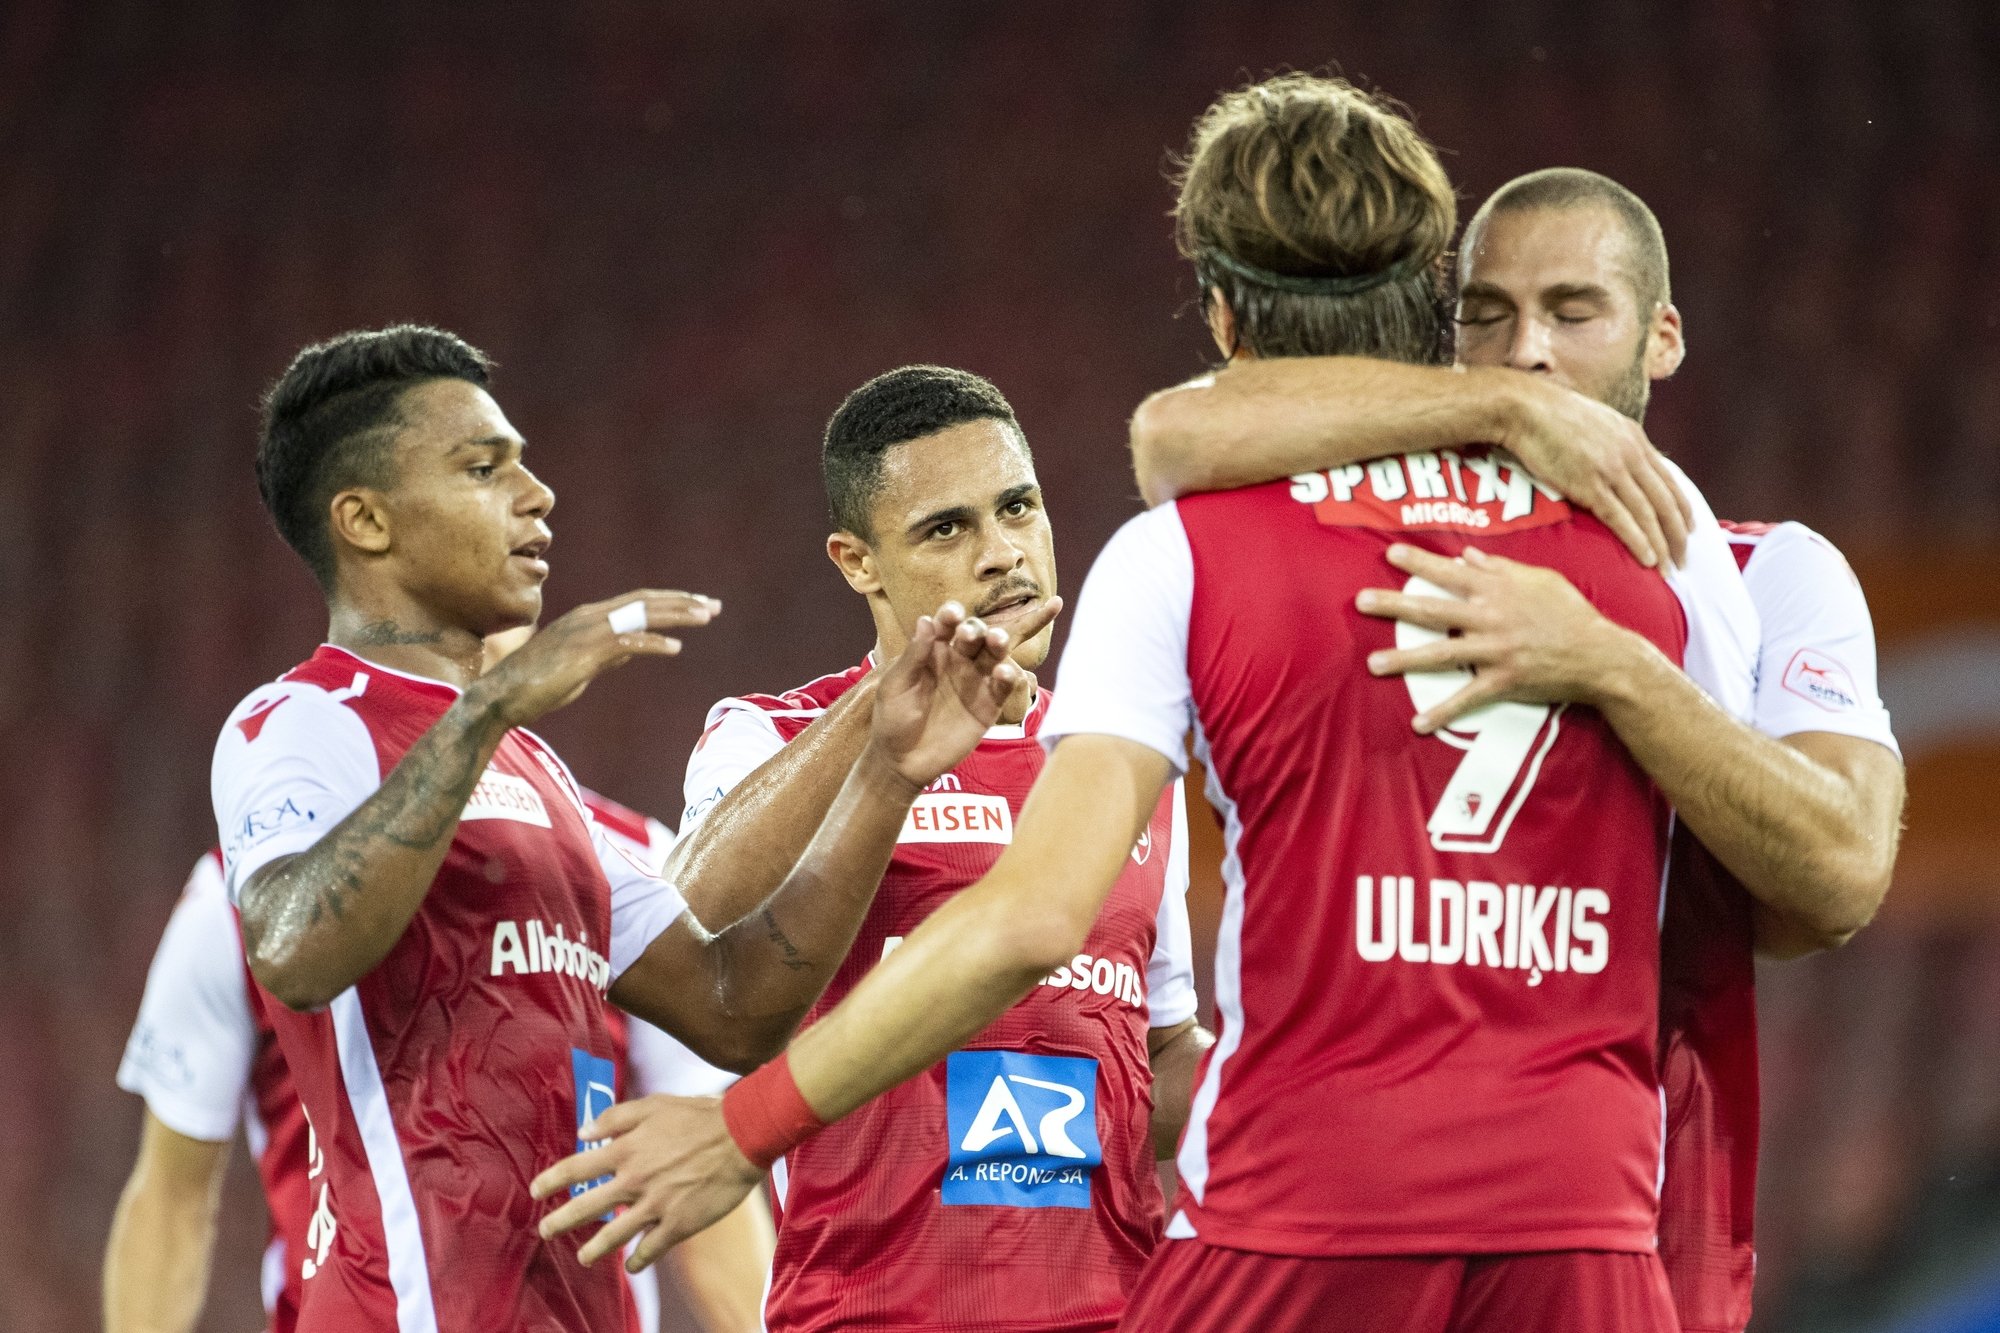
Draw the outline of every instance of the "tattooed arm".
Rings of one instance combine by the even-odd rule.
[[[495,706],[468,693],[413,745],[377,791],[307,851],[274,860],[251,876],[238,892],[248,964],[259,982],[289,1008],[303,1010],[323,1006],[373,968],[393,947],[424,898],[452,841],[467,799],[509,727]]]
[[[366,974],[391,950],[422,903],[454,836],[466,802],[505,734],[574,699],[599,674],[638,655],[671,655],[679,645],[660,631],[706,623],[714,614],[710,602],[684,593],[647,591],[577,608],[546,627],[493,671],[475,682],[408,751],[380,785],[324,834],[294,855],[273,858],[250,873],[237,888],[247,959],[256,979],[285,1005],[300,1010],[323,1006]],[[250,745],[268,721],[286,717],[283,697],[225,730],[225,739],[239,726]],[[648,628],[621,634],[611,628],[609,612],[637,600],[645,602]],[[251,819],[283,816],[252,810]]]
[[[902,776],[873,746],[855,761],[817,834],[763,904],[719,933],[706,931],[691,911],[683,913],[616,981],[609,995],[613,1003],[671,1033],[709,1063],[743,1073],[777,1054],[846,956],[892,855],[907,812],[923,785]]]

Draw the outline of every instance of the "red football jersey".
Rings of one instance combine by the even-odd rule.
[[[437,879],[396,945],[378,966],[323,1010],[300,1014],[264,998],[316,1141],[307,1172],[312,1207],[301,1265],[305,1283],[301,1330],[440,1330],[444,1333],[624,1327],[631,1312],[617,1265],[579,1266],[575,1236],[544,1244],[534,1230],[544,1207],[528,1197],[527,1183],[543,1168],[577,1149],[577,1128],[617,1098],[604,994],[611,982],[683,908],[677,893],[604,842],[567,772],[539,738],[518,729],[504,739],[471,796]],[[359,805],[458,695],[448,684],[405,675],[324,644],[305,665],[251,694],[233,713],[218,742],[212,784],[231,892],[265,863],[305,849]]]
[[[1152,1104],[1147,1029],[1176,1024],[1195,1014],[1185,914],[1185,854],[1177,787],[1163,799],[1080,954],[959,1052],[816,1135],[773,1167],[779,1231],[765,1320],[772,1331],[852,1328],[1111,1330],[1160,1228],[1162,1209],[1150,1132]],[[815,1021],[849,992],[874,963],[948,899],[979,879],[1000,856],[1044,758],[1037,736],[1049,695],[1044,691],[1021,726],[993,729],[968,758],[918,798],[852,952],[807,1021]],[[780,696],[748,696],[718,704],[689,767],[687,829],[727,790],[804,729],[869,670],[866,664]]]
[[[1707,581],[1687,612],[1661,576],[1637,566],[1603,525],[1571,509],[1501,453],[1477,447],[1404,456],[1164,506],[1129,522],[1100,556],[1080,599],[1045,737],[1087,732],[1125,736],[1183,764],[1181,738],[1191,722],[1225,826],[1227,892],[1216,964],[1220,1038],[1203,1070],[1179,1160],[1182,1188],[1167,1233],[1240,1249],[1294,1255],[1474,1254],[1561,1249],[1652,1250],[1663,1125],[1656,1065],[1660,908],[1671,815],[1658,791],[1589,708],[1492,704],[1431,737],[1414,734],[1411,718],[1471,680],[1463,671],[1375,679],[1364,667],[1367,652],[1436,636],[1358,613],[1356,593],[1380,585],[1434,592],[1383,559],[1393,540],[1453,555],[1467,545],[1560,570],[1599,608],[1679,661],[1722,666],[1705,685],[1744,712],[1755,623],[1713,518],[1698,527],[1686,576]],[[1732,609],[1710,634],[1701,605],[1711,596]],[[1700,642],[1689,643],[1689,616],[1704,620]]]
[[[1739,1333],[1748,1323],[1755,1272],[1754,1225],[1759,1114],[1753,899],[1710,853],[1681,830],[1677,835],[1662,931],[1661,1068],[1669,1112],[1659,1232],[1660,1251],[1685,1333]],[[1773,737],[1828,730],[1896,748],[1887,713],[1876,694],[1876,656],[1871,622],[1861,589],[1838,551],[1816,533],[1796,523],[1723,523],[1757,615],[1760,633],[1753,726]]]

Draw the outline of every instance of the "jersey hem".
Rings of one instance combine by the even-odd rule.
[[[1836,714],[1823,719],[1813,718],[1808,725],[1788,725],[1764,733],[1781,742],[1792,736],[1815,732],[1824,732],[1875,743],[1887,749],[1901,761],[1903,757],[1899,744],[1887,729],[1879,725],[1871,725],[1871,719],[1849,719]]]
[[[1390,1257],[1416,1255],[1508,1254],[1579,1250],[1655,1254],[1658,1245],[1652,1230],[1609,1227],[1583,1227],[1511,1232],[1357,1233],[1331,1236],[1324,1230],[1288,1230],[1235,1223],[1208,1215],[1187,1199],[1179,1203],[1196,1233],[1188,1238],[1224,1248],[1295,1257]]]
[[[186,1138],[208,1143],[228,1143],[235,1137],[237,1123],[232,1121],[223,1128],[223,1122],[198,1111],[190,1113],[186,1103],[147,1085],[140,1079],[128,1080],[121,1070],[115,1081],[120,1089],[139,1096],[158,1121],[171,1131]]]
[[[1174,779],[1185,778],[1188,768],[1184,734],[1176,736],[1171,743],[1164,742],[1159,736],[1139,734],[1151,730],[1141,725],[1117,726],[1126,719],[1114,717],[1108,718],[1101,711],[1086,724],[1079,724],[1072,730],[1053,729],[1046,723],[1035,738],[1047,752],[1052,752],[1061,740],[1071,736],[1100,735],[1129,742],[1160,754],[1170,763]]]

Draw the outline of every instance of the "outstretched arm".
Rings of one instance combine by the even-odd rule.
[[[1251,485],[1410,451],[1486,442],[1507,447],[1535,474],[1608,525],[1645,565],[1680,560],[1692,516],[1660,457],[1636,422],[1593,400],[1530,374],[1502,369],[1428,367],[1356,357],[1286,358],[1243,361],[1145,399],[1131,420],[1130,441],[1142,495],[1155,505],[1183,494]]]
[[[870,737],[842,784],[827,817],[769,898],[746,917],[713,934],[687,912],[652,942],[611,988],[613,1002],[675,1035],[709,1062],[731,1069],[750,1069],[779,1050],[843,961],[891,857],[909,807],[928,784],[972,751],[1021,677],[1009,659],[1009,634],[968,619],[956,604],[948,604],[936,617],[922,617],[908,649],[884,672],[874,700]]]
[[[422,902],[453,840],[467,800],[508,730],[530,722],[577,697],[597,675],[637,656],[672,655],[680,645],[661,631],[707,623],[715,611],[708,599],[678,592],[642,592],[574,609],[543,630],[493,671],[475,682],[409,750],[379,786],[306,850],[272,860],[247,877],[238,894],[247,959],[256,979],[285,1005],[302,1011],[326,1004],[373,968],[395,945]],[[646,609],[639,628],[619,632],[611,613],[634,604]]]
[[[874,968],[839,1006],[797,1039],[787,1057],[752,1078],[789,1077],[814,1118],[829,1122],[933,1064],[995,1019],[1074,952],[1086,936],[1171,774],[1169,760],[1149,747],[1103,735],[1075,735],[1058,744],[1023,810],[1014,841],[986,877],[941,907]],[[637,1269],[735,1205],[763,1173],[737,1149],[716,1101],[655,1097],[613,1108],[588,1131],[611,1142],[544,1171],[531,1187],[537,1199],[603,1174],[613,1179],[553,1212],[541,1225],[545,1238],[584,1224],[621,1203],[630,1207],[588,1241],[578,1257],[589,1263],[651,1228],[628,1264]]]

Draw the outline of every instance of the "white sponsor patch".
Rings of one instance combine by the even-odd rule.
[[[907,816],[898,841],[902,843],[946,843],[967,842],[1001,844],[1012,843],[1012,812],[1003,796],[946,791],[926,793],[918,797]]]
[[[462,816],[462,822],[485,819],[506,819],[546,828],[552,827],[549,815],[540,795],[526,779],[503,773],[489,767],[473,790]]]

